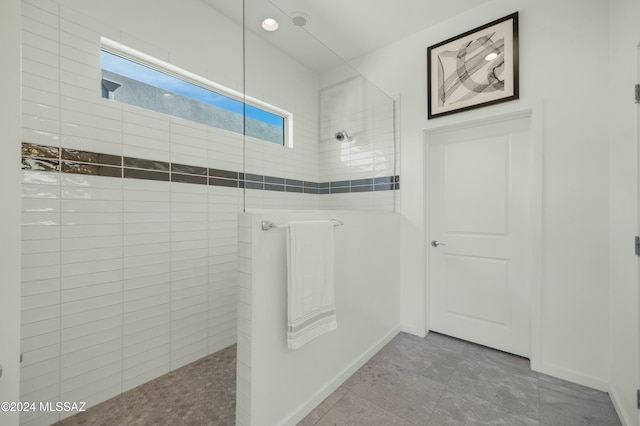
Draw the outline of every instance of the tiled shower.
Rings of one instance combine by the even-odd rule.
[[[395,210],[398,184],[395,104],[359,76],[350,76],[363,100],[357,114],[359,126],[352,141],[339,142],[318,132],[322,125],[320,86],[335,88],[342,80],[322,78],[296,64],[306,81],[316,82],[303,97],[281,94],[279,99],[266,99],[294,112],[294,148],[287,148],[216,128],[105,99],[100,96],[100,42],[105,36],[144,51],[152,43],[130,35],[107,17],[95,18],[88,10],[79,11],[52,0],[23,0],[23,163],[22,366],[21,401],[86,401],[88,407],[235,343],[237,324],[238,213],[246,209],[312,209]],[[47,425],[59,420],[60,413],[22,413],[21,424]],[[247,91],[258,86],[247,80]]]

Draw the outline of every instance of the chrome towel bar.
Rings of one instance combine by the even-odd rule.
[[[290,225],[288,224],[277,224],[270,221],[262,221],[261,223],[261,227],[263,231],[267,231],[272,229],[281,228],[286,228]],[[332,221],[335,228],[335,226],[341,226],[345,224],[341,221],[335,219],[331,219],[331,223]]]

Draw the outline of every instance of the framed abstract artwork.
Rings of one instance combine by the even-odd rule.
[[[518,39],[518,12],[517,12],[429,47],[427,51],[428,107],[428,119],[517,99],[519,98]]]

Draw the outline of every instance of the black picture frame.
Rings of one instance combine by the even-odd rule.
[[[427,48],[428,110],[428,119],[435,118],[473,109],[519,99],[519,49],[518,26],[519,14],[516,12],[431,46]]]

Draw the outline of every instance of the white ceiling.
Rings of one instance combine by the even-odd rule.
[[[322,72],[340,61],[327,48],[346,61],[359,57],[461,13],[489,0],[244,0],[245,21],[248,29],[299,60],[310,68]],[[201,0],[205,3],[237,22],[242,23],[242,5],[239,1],[227,0]],[[273,33],[267,33],[260,29],[260,22],[267,17],[275,17],[280,23],[280,29]],[[299,11],[310,17],[304,29],[294,26],[291,20]]]

